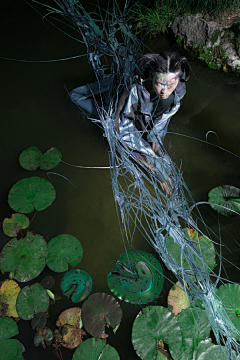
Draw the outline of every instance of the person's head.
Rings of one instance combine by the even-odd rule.
[[[158,96],[162,98],[168,98],[171,93],[175,90],[179,82],[179,81],[184,82],[188,81],[189,77],[189,65],[187,61],[186,57],[180,55],[176,52],[165,52],[160,54],[146,54],[140,57],[138,61],[136,74],[137,74],[144,80],[150,80],[152,84],[153,88]]]

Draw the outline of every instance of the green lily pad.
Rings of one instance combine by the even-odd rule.
[[[46,242],[41,235],[33,235],[32,233],[28,232],[26,237],[22,239],[18,240],[15,238],[10,240],[4,247],[0,255],[0,266],[2,273],[9,272],[14,272],[14,277],[17,281],[24,282],[31,280],[35,278],[41,273],[45,266],[46,262],[46,258],[48,254],[48,248]]]
[[[16,306],[17,311],[20,317],[25,320],[29,320],[33,318],[35,314],[40,312],[44,312],[48,309],[49,303],[49,298],[46,292],[39,283],[37,283],[30,286],[27,286],[22,289],[18,296]]]
[[[81,312],[81,308],[77,307],[73,308],[70,308],[66,310],[60,314],[56,324],[60,329],[58,332],[58,339],[61,335],[61,345],[67,348],[71,349],[75,348],[81,344],[83,335],[86,335],[85,331],[81,329],[82,327]]]
[[[9,220],[9,218],[5,218],[3,222],[3,231],[5,234],[6,235],[10,237],[14,237],[18,235],[19,230],[27,228],[29,225],[29,220],[26,216],[22,214],[16,213],[17,214],[12,214],[12,216]]]
[[[82,308],[82,318],[84,327],[88,333],[95,337],[100,338],[105,338],[108,336],[105,332],[105,326],[110,326],[114,329],[118,328],[120,324],[122,316],[122,310],[118,302],[111,296],[104,293],[96,293],[91,295],[90,295],[88,299],[83,303]]]
[[[9,205],[14,211],[22,213],[28,213],[32,212],[35,208],[38,212],[45,209],[52,204],[56,197],[56,193],[54,188],[52,184],[47,180],[43,178],[39,177],[32,177],[30,178],[26,178],[19,181],[11,187],[8,197],[8,201]]]
[[[47,264],[50,269],[56,272],[62,272],[68,270],[68,264],[73,267],[77,265],[82,259],[83,251],[81,244],[75,237],[67,234],[62,234],[58,236],[51,239],[48,244],[48,251]]]
[[[38,147],[33,146],[31,147],[30,147],[25,150],[20,154],[19,161],[20,164],[24,169],[32,171],[37,169],[40,165],[40,162],[42,155],[41,151],[37,148]]]
[[[41,151],[36,147],[34,146],[28,148],[22,152],[19,158],[19,162],[21,166],[25,169],[30,171],[35,170],[39,167],[43,170],[47,170],[51,169],[55,167],[60,163],[62,156],[61,152],[57,149],[53,147],[44,154],[42,155]]]
[[[92,279],[90,275],[84,271],[79,269],[74,269],[76,270],[71,270],[66,273],[62,279],[60,286],[63,293],[69,300],[70,298],[72,302],[78,302],[82,301],[88,296],[91,291],[92,287]]]
[[[104,340],[96,339],[97,338],[92,338],[87,340],[86,340],[80,344],[74,353],[72,360],[99,360],[101,357],[101,360],[120,360],[120,358],[116,350],[116,349],[111,346],[106,344]]]
[[[115,268],[111,270],[107,278],[109,288],[117,297],[125,301],[138,304],[146,304],[158,297],[161,291],[162,291],[164,279],[162,267],[156,258],[152,255],[146,252],[138,250],[132,250],[120,255],[115,262],[116,264]]]
[[[174,348],[170,349],[170,353],[174,359],[176,358],[180,360],[193,360],[193,354],[194,350],[198,345],[200,341],[206,339],[204,338],[209,338],[210,334],[211,326],[207,318],[205,311],[197,307],[195,309],[189,308],[182,310],[180,314],[176,317],[180,327],[182,334],[182,344],[181,348],[180,353],[177,354]]]
[[[216,211],[221,214],[225,216],[235,216],[240,215],[240,189],[237,188],[233,186],[227,185],[222,185],[211,190],[208,195],[209,197],[210,206]],[[217,205],[212,205],[214,204],[212,203],[217,204]],[[223,206],[227,208],[225,208],[221,207]],[[220,206],[216,206],[218,205],[222,205]]]
[[[1,359],[8,360],[24,360],[24,359],[21,353],[25,351],[25,349],[22,343],[21,343],[16,339],[10,339],[6,340],[0,341],[0,349]]]
[[[227,347],[223,346],[221,346],[221,350],[219,346],[219,345],[212,344],[212,340],[213,339],[209,338],[208,339],[202,340],[195,349],[194,351],[192,360],[210,360],[214,359],[229,360],[229,356],[228,354]],[[233,352],[236,357],[236,351],[233,350]],[[240,359],[239,355],[236,359]]]
[[[34,339],[34,344],[37,348],[40,344],[45,348],[45,342],[48,346],[51,345],[53,338],[53,334],[51,329],[47,327],[46,327],[43,329],[38,331],[35,336]]]
[[[158,348],[159,340],[163,338],[163,341],[169,345],[169,349],[174,351],[174,353],[179,354],[182,342],[182,335],[180,327],[176,318],[165,308],[161,306],[150,306],[143,309],[143,311],[138,314],[134,321],[132,331],[132,340],[133,346],[137,354],[141,359],[146,360],[156,360],[159,358],[158,353]]]
[[[47,320],[47,312],[42,312],[35,314],[31,321],[31,325],[32,329],[37,331],[41,330],[46,326]]]
[[[198,238],[194,233],[193,236],[189,236],[190,240],[195,241],[193,244],[194,248],[201,254],[198,256],[204,260],[205,264],[205,269],[209,274],[216,265],[215,256],[215,251],[214,246],[210,239],[206,236],[201,236]],[[178,244],[174,243],[174,239],[170,236],[168,236],[167,248],[168,254],[169,252],[181,267],[188,268],[190,266],[187,260],[185,255],[183,253],[182,260],[182,265],[181,264],[181,250]],[[193,254],[193,257],[199,265],[203,272],[204,272],[204,268],[201,261],[197,255]],[[189,271],[188,274],[193,275],[193,271]],[[183,229],[189,235],[188,229]],[[204,273],[201,274],[204,278]]]
[[[41,169],[43,170],[47,170],[51,169],[55,167],[60,163],[62,156],[61,152],[57,149],[53,147],[54,148],[52,148],[42,155],[40,166]]]
[[[5,340],[18,334],[18,327],[16,323],[12,318],[7,317],[1,318],[0,316],[0,340]]]

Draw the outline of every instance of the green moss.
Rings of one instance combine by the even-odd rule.
[[[216,42],[217,42],[218,39],[221,35],[221,31],[218,29],[216,29],[213,33],[211,37],[211,39],[210,39],[213,44]]]

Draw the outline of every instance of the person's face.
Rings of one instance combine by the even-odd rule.
[[[173,73],[163,74],[165,73],[159,73],[155,72],[151,78],[151,76],[150,70],[149,72],[149,76],[152,83],[153,88],[159,98],[163,99],[167,99],[172,93],[176,88],[179,82],[179,72]]]

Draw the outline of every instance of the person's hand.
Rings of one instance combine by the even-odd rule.
[[[170,178],[168,178],[168,180],[166,182],[162,183],[160,181],[160,185],[163,191],[166,191],[170,196],[171,194],[170,187],[171,186],[173,190],[173,187],[172,182]],[[168,185],[169,182],[170,186]]]

